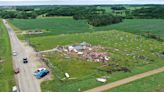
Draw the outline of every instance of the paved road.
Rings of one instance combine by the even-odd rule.
[[[148,76],[156,74],[162,72],[164,72],[164,67],[163,67],[150,71],[146,72],[141,74],[135,75],[131,77],[126,78],[121,80],[116,81],[112,83],[107,84],[102,86],[97,87],[86,91],[84,92],[101,92],[106,90],[111,89],[115,87],[117,87],[124,84],[137,80]]]
[[[10,39],[12,50],[17,52],[17,56],[13,56],[13,64],[14,68],[18,68],[20,69],[20,73],[15,76],[16,77],[17,85],[19,86],[20,92],[41,92],[40,85],[40,80],[36,79],[33,75],[32,73],[38,68],[36,67],[39,67],[43,65],[38,61],[40,60],[36,57],[36,53],[32,51],[32,50],[28,45],[24,44],[19,40],[18,39],[14,31],[13,30],[8,24],[6,20],[3,20],[4,23],[8,31]],[[26,58],[27,56],[29,63],[25,64],[24,65],[22,60],[25,56]]]

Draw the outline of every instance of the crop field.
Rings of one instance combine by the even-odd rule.
[[[54,35],[54,34],[56,35],[61,34],[76,33],[87,32],[92,30],[89,30],[89,25],[85,22],[87,21],[78,20],[80,21],[73,20],[72,17],[51,17],[53,18],[49,17],[51,18],[47,18],[31,19],[27,20],[23,19],[16,19],[11,21],[11,23],[12,23],[19,28],[23,30],[44,29],[44,30],[49,31],[43,34],[44,35]]]
[[[0,22],[0,92],[11,92],[12,85],[14,84],[13,77],[13,72],[12,65],[11,54],[10,50],[11,52],[10,45],[8,35],[6,30],[3,24],[2,23],[1,19]]]
[[[126,19],[128,20],[124,20],[124,22],[117,24],[116,24],[109,26],[99,27],[95,29],[97,30],[101,30],[114,29],[122,31],[134,33],[139,34],[144,34],[145,32],[149,32],[153,34],[164,36],[164,30],[163,32],[164,27],[162,27],[162,23],[164,23],[164,20],[160,19]]]
[[[122,22],[123,23],[116,24],[100,27],[95,27],[88,25],[86,21],[84,20],[77,20],[79,21],[74,20],[70,17],[58,17],[60,18],[54,17],[50,17],[52,18],[48,18],[32,19],[16,19],[10,20],[13,25],[14,23],[14,25],[22,30],[37,30],[42,29],[48,31],[43,34],[34,35],[35,37],[38,36],[55,35],[63,34],[78,33],[90,32],[99,31],[103,31],[116,30],[129,32],[139,34],[144,34],[148,32],[149,32],[156,35],[162,35],[160,36],[164,37],[164,28],[163,23],[164,25],[164,20],[160,19],[127,19]]]
[[[101,85],[103,85],[95,80],[97,79],[95,78],[102,76],[110,76],[108,83],[109,82],[110,82],[136,74],[149,70],[162,66],[163,66],[162,57],[160,57],[160,53],[164,50],[164,44],[155,40],[145,38],[141,36],[136,35],[129,33],[112,30],[112,31],[95,32],[91,33],[69,34],[63,35],[53,36],[35,37],[30,39],[31,44],[39,51],[40,50],[44,50],[51,49],[59,45],[61,46],[64,45],[69,45],[82,42],[84,41],[93,45],[100,45],[107,48],[107,52],[111,55],[111,60],[109,63],[119,64],[120,65],[129,67],[132,71],[131,73],[117,72],[111,74],[107,73],[104,71],[100,71],[96,68],[102,66],[102,63],[87,62],[88,61],[77,59],[78,58],[65,59],[64,55],[63,54],[59,54],[49,55],[47,56],[54,67],[53,72],[55,79],[52,81],[44,82],[42,85],[43,92],[52,91],[65,92],[66,90],[70,92],[76,92],[79,88],[83,90]],[[63,78],[65,72],[68,72],[72,78],[76,78],[73,80],[59,81],[58,78]],[[100,68],[103,70],[107,70],[111,68],[107,66],[107,67]],[[115,50],[118,49],[117,51]],[[136,68],[131,68],[134,67]]]
[[[103,92],[164,92],[162,91],[164,87],[164,72],[154,75],[152,75],[152,76],[141,79],[130,83],[116,88],[106,91]]]

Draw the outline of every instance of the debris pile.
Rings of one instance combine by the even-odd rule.
[[[109,55],[105,52],[98,52],[105,49],[104,48],[100,46],[92,46],[92,45],[85,42],[82,42],[82,43],[75,45],[65,46],[61,46],[57,47],[57,49],[59,52],[63,52],[68,56],[72,56],[79,57],[88,61],[102,62],[106,62],[109,61]]]
[[[20,34],[26,34],[30,35],[41,34],[48,31],[43,30],[27,30],[25,31],[24,31]]]
[[[0,63],[3,63],[4,61],[0,56]]]
[[[108,80],[104,78],[96,78],[97,81],[104,83]]]

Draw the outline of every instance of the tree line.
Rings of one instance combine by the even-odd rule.
[[[131,16],[133,16],[133,18],[137,18],[148,19],[155,19],[153,18],[158,19],[164,19],[164,6],[152,6],[154,7],[149,7],[145,8],[137,9],[133,11],[132,10]]]
[[[38,16],[37,13],[33,12],[19,11],[20,12],[16,11],[5,11],[1,10],[0,13],[0,18],[8,19],[11,18],[23,19],[36,18]]]
[[[103,9],[98,9],[94,6],[53,6],[44,8],[38,7],[33,7],[21,6],[23,7],[17,6],[19,7],[15,7],[16,9],[11,11],[9,8],[9,10],[5,9],[6,10],[1,9],[0,12],[0,17],[3,18],[20,18],[24,19],[31,18],[36,18],[38,16],[42,16],[40,15],[47,16],[70,16],[83,14],[87,13],[86,14],[93,12],[91,13],[95,12],[93,13],[100,12],[105,12],[105,10]]]
[[[0,11],[0,17],[3,18],[7,19],[8,18],[28,19],[32,19],[37,17],[40,16],[48,17],[49,16],[74,16],[72,17],[76,20],[80,20],[84,19],[88,21],[88,24],[95,26],[99,26],[111,24],[118,23],[122,21],[122,18],[120,17],[114,16],[111,14],[107,14],[104,9],[99,9],[95,6],[56,6],[52,7],[43,8],[31,7],[16,7],[15,11],[1,10]]]
[[[87,14],[75,15],[72,17],[76,20],[86,19],[88,21],[88,25],[89,24],[93,26],[97,26],[95,27],[99,26],[103,26],[106,25],[115,24],[123,21],[123,17],[118,16],[114,16],[111,14],[107,14],[103,13],[103,14],[96,13],[94,14]]]

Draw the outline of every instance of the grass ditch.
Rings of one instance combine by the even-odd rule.
[[[1,60],[0,67],[0,92],[9,92],[13,91],[11,90],[13,85],[15,84],[14,77],[12,64],[11,51],[9,36],[8,35],[7,30],[3,24],[2,20],[0,20],[0,62]]]

